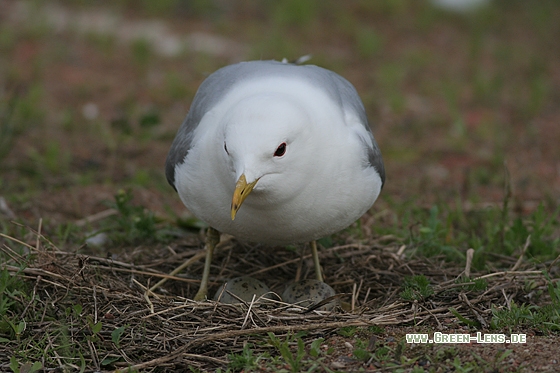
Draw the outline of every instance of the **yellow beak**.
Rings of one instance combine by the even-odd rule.
[[[251,192],[259,179],[256,180],[248,184],[246,178],[244,174],[242,174],[237,181],[231,204],[231,217],[233,221],[237,213],[242,204],[247,197]]]

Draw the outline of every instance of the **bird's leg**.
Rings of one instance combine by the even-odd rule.
[[[317,280],[323,282],[323,277],[321,271],[320,265],[317,248],[317,244],[315,240],[314,240],[310,242],[310,244],[315,270]]]
[[[210,267],[215,246],[219,243],[220,237],[220,233],[210,226],[207,231],[205,244],[206,256],[204,268],[202,277],[200,287],[197,293],[194,298],[195,301],[200,301],[205,299],[207,295],[208,287],[208,279],[210,271]]]

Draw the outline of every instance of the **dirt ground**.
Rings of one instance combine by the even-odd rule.
[[[385,162],[388,177],[380,199],[362,221],[387,223],[400,217],[410,204],[427,208],[438,203],[472,211],[490,206],[501,206],[509,186],[512,192],[512,212],[522,217],[531,214],[542,202],[550,213],[560,204],[560,45],[555,37],[560,34],[560,7],[554,2],[495,1],[491,10],[465,14],[448,13],[408,1],[387,1],[373,6],[363,1],[317,4],[308,12],[236,1],[230,5],[212,0],[207,8],[180,1],[171,11],[137,6],[125,0],[114,5],[64,1],[46,3],[0,0],[0,97],[4,102],[19,101],[15,116],[18,126],[0,141],[7,151],[0,160],[0,195],[7,198],[11,210],[19,220],[35,229],[42,218],[44,235],[56,237],[58,227],[101,213],[120,188],[133,187],[135,202],[167,219],[186,214],[183,205],[164,179],[163,164],[174,134],[187,112],[197,87],[209,73],[226,64],[249,59],[293,59],[305,54],[313,55],[311,62],[331,69],[351,80],[362,97]],[[462,362],[473,360],[475,355],[490,363],[488,371],[560,371],[560,337],[527,330],[527,344],[454,345]],[[347,350],[351,339],[332,334],[327,343],[340,346],[338,357],[329,362],[331,369],[342,371],[392,370],[382,366],[358,364]],[[92,251],[87,254],[132,260],[144,266],[154,254],[149,248],[115,247],[105,252]],[[405,322],[403,326],[388,323],[378,343],[394,348],[405,334],[422,329]],[[462,330],[450,315],[426,321],[430,327],[448,332]],[[448,345],[407,345],[416,356],[435,356]],[[366,233],[366,245],[380,249],[374,229]],[[59,249],[76,253],[75,242],[57,242]],[[462,371],[449,362],[437,366],[435,371]],[[179,296],[193,297],[190,285],[177,290]],[[394,254],[402,243],[394,239],[386,248]],[[335,260],[330,268],[327,260],[324,272],[338,273]],[[200,237],[194,234],[185,240],[200,246]],[[293,274],[278,272],[278,285]],[[351,286],[342,282],[334,284],[351,294]],[[391,270],[392,266],[380,267],[378,277]],[[513,350],[504,360],[496,360],[506,350]],[[173,249],[184,250],[183,242],[171,245]],[[160,269],[171,269],[174,262],[168,261]],[[421,357],[416,366],[429,368]],[[463,269],[457,264],[456,275]]]

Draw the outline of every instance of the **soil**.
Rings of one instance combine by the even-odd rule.
[[[369,53],[359,50],[353,34],[326,14],[309,25],[288,27],[282,37],[293,40],[294,46],[277,43],[285,55],[269,50],[274,38],[268,35],[266,22],[260,21],[262,9],[245,4],[201,14],[185,9],[175,15],[153,16],[128,5],[118,10],[100,5],[84,9],[70,2],[52,2],[40,11],[47,26],[38,22],[34,2],[0,0],[0,30],[5,37],[0,58],[0,99],[21,99],[27,106],[17,110],[19,123],[7,154],[1,160],[1,189],[16,217],[33,228],[43,218],[45,235],[56,235],[56,227],[103,212],[119,188],[133,187],[135,202],[167,219],[186,214],[183,205],[164,179],[163,164],[172,139],[199,84],[207,74],[228,63],[255,58],[295,58],[308,53],[314,56],[311,62],[331,68],[350,80],[362,94],[377,141],[383,153],[388,176],[383,195],[363,221],[382,215],[396,216],[394,205],[410,203],[427,207],[435,203],[460,204],[465,211],[501,205],[509,185],[512,191],[512,212],[526,217],[543,202],[551,212],[560,201],[560,43],[546,35],[560,35],[559,22],[549,22],[539,30],[537,11],[527,13],[525,5],[500,6],[502,13],[488,19],[453,14],[421,17],[397,7],[367,13],[367,5],[352,1],[346,10],[362,25],[383,39],[381,51]],[[495,363],[494,371],[560,372],[560,337],[522,329],[527,335],[527,344],[479,344],[453,345],[463,363],[479,359]],[[329,363],[334,370],[391,370],[382,366],[358,364],[348,353],[349,338],[331,336],[327,344],[340,346],[338,357]],[[407,333],[420,331],[420,326],[387,325],[377,342],[392,347]],[[144,264],[154,253],[148,248],[124,248],[89,253],[126,259],[129,252],[141,255],[128,258]],[[451,333],[463,330],[452,318],[426,321],[426,325]],[[413,345],[416,356],[435,356],[448,345]],[[172,54],[175,39],[191,41],[186,48]],[[85,15],[97,21],[64,24],[64,17],[80,20]],[[546,8],[553,19],[560,19],[560,6]],[[59,243],[59,250],[76,252],[75,244]],[[100,25],[112,25],[110,36],[95,29]],[[477,40],[475,23],[488,23]],[[436,367],[438,371],[454,371],[450,362]],[[192,288],[170,289],[188,297]],[[429,368],[428,359],[420,358],[416,365]],[[287,281],[288,273],[279,273],[278,283]],[[200,247],[200,237],[192,234],[189,239]],[[145,125],[151,115],[156,117],[157,125]],[[501,361],[495,360],[506,350],[513,351]],[[393,241],[390,248],[394,254],[401,243]],[[374,247],[376,238],[372,232],[368,244]],[[168,262],[158,269],[171,269],[174,263]],[[130,35],[140,29],[151,34]],[[177,242],[172,248],[184,250]],[[252,257],[252,248],[243,254]]]

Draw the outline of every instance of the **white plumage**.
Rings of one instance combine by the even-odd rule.
[[[230,234],[242,240],[277,245],[315,240],[349,226],[369,209],[378,197],[385,179],[384,167],[379,150],[369,127],[362,103],[354,88],[348,81],[331,71],[310,65],[301,66],[271,61],[253,61],[227,66],[210,75],[199,88],[186,119],[179,131],[167,158],[166,176],[189,211],[218,231]]]

